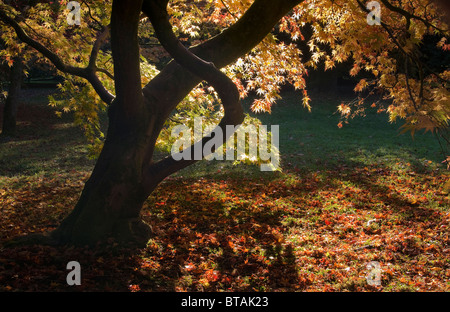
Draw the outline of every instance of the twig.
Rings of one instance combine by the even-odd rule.
[[[222,4],[230,15],[236,19],[234,20],[238,20],[238,17],[232,12],[231,11],[226,3],[222,0],[220,0]]]

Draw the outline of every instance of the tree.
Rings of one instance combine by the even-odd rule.
[[[435,0],[434,2],[442,9],[444,10],[446,14],[444,18],[448,24],[450,21],[450,3],[448,1],[442,0]]]
[[[140,0],[136,1],[113,0],[110,12],[108,2],[99,1],[83,2],[91,20],[90,27],[66,28],[59,13],[65,7],[44,3],[27,10],[29,17],[43,11],[54,19],[42,20],[26,31],[28,26],[19,12],[6,5],[0,6],[0,21],[13,30],[17,39],[35,49],[51,61],[59,71],[88,83],[107,107],[109,122],[105,141],[94,169],[74,209],[46,239],[54,243],[93,244],[112,236],[119,241],[146,244],[152,230],[140,219],[140,211],[146,199],[164,178],[196,162],[196,160],[176,160],[171,156],[158,160],[154,158],[156,143],[171,114],[181,101],[203,80],[216,91],[224,109],[218,127],[241,124],[245,117],[239,100],[253,90],[260,96],[252,104],[253,111],[269,111],[279,96],[281,84],[288,83],[304,92],[303,104],[309,108],[309,100],[304,77],[307,73],[307,66],[315,68],[322,61],[328,70],[338,64],[352,59],[354,65],[350,73],[356,76],[362,69],[373,75],[373,80],[361,79],[355,89],[361,91],[371,86],[383,90],[392,103],[387,110],[393,120],[397,117],[405,118],[408,126],[415,130],[422,128],[445,130],[449,116],[450,106],[447,100],[450,71],[426,73],[416,53],[424,34],[432,32],[441,35],[440,48],[448,49],[445,38],[449,30],[437,8],[425,0],[415,0],[398,7],[386,0],[381,1],[383,8],[393,13],[384,15],[380,26],[368,26],[366,17],[371,11],[360,1],[247,0],[243,1],[206,0],[200,1]],[[156,37],[173,59],[152,79],[143,87],[142,82],[139,40],[139,27],[145,22],[145,16],[149,19]],[[311,60],[303,60],[298,46],[278,41],[271,31],[276,26],[278,31],[286,33],[295,41],[302,39],[302,26],[307,24],[313,26],[313,34],[308,43],[311,53]],[[40,42],[39,33],[33,34],[36,29],[42,27],[56,30],[45,34],[52,38],[61,37],[70,38],[81,44],[76,54],[59,41],[55,42],[57,52]],[[189,49],[184,46],[173,31],[173,24],[181,27],[194,38],[199,36],[197,25],[185,21],[196,20],[206,28],[205,38]],[[114,73],[98,66],[100,58],[108,58],[102,47],[109,34]],[[351,116],[351,108],[343,103],[340,108],[344,116]],[[110,13],[110,17],[99,20],[93,16]],[[413,66],[418,73],[416,78],[408,71]],[[204,137],[200,144],[206,144],[212,138]],[[361,111],[363,101],[359,101],[357,112]],[[108,79],[114,82],[113,88],[107,84]]]
[[[3,116],[2,135],[7,136],[14,136],[16,128],[16,122],[19,100],[20,92],[22,84],[23,72],[23,62],[20,57],[16,57],[10,71],[10,82],[9,86],[8,95],[5,101],[5,105],[3,111]]]

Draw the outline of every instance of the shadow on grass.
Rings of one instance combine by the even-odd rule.
[[[420,187],[416,185],[427,180],[427,177],[420,177],[420,180],[412,180],[411,186],[402,181],[402,187],[409,187],[409,190],[396,189],[392,185],[380,182],[380,177],[388,177],[393,174],[397,177],[401,177],[399,173],[393,173],[389,168],[377,168],[375,172],[370,172],[368,168],[362,165],[356,168],[357,173],[349,174],[339,180],[342,182],[350,182],[362,190],[366,193],[368,202],[375,199],[384,205],[378,209],[372,206],[361,203],[355,206],[356,209],[362,210],[369,209],[374,211],[379,210],[385,213],[395,214],[399,216],[401,222],[433,222],[437,220],[438,216],[435,209],[425,207],[426,200],[418,201],[414,198],[408,199],[408,195],[415,195],[421,191],[415,190]],[[402,173],[404,177],[413,179],[411,175],[416,176],[416,172],[412,171],[409,173]],[[440,185],[434,185],[436,192],[437,193]],[[436,198],[445,195],[443,194],[434,194]],[[434,173],[428,172],[430,179]],[[441,180],[445,181],[445,175],[443,175]]]
[[[219,180],[202,178],[197,180],[175,179],[164,182],[149,199],[143,213],[143,217],[153,228],[156,234],[149,247],[144,253],[150,256],[157,264],[152,271],[153,280],[161,281],[170,275],[170,282],[162,286],[172,290],[221,290],[232,289],[238,291],[301,290],[308,286],[311,281],[304,278],[295,260],[294,247],[290,242],[285,241],[282,222],[286,213],[286,207],[277,206],[276,199],[289,196],[302,197],[310,193],[319,191],[319,184],[311,184],[293,189],[262,179],[256,181],[250,178]],[[305,214],[307,207],[295,208],[291,207],[287,209],[299,217]],[[211,277],[211,271],[217,273],[216,277]],[[163,287],[152,283],[151,287]]]
[[[149,243],[148,247],[140,250],[119,247],[112,243],[92,248],[33,246],[0,249],[0,290],[29,291],[123,291],[130,290],[131,285],[139,285],[141,290],[155,291],[159,290],[166,291],[180,290],[180,287],[188,287],[187,282],[180,281],[180,276],[194,278],[190,286],[192,290],[210,290],[228,288],[252,291],[257,290],[288,288],[291,283],[298,284],[298,276],[292,247],[282,242],[282,234],[274,230],[280,227],[280,213],[257,205],[248,208],[227,206],[227,202],[215,200],[204,193],[190,187],[191,181],[170,181],[163,185],[152,198],[159,202],[148,201],[153,208],[145,207],[143,217],[153,228],[155,236]],[[61,186],[54,182],[31,186],[26,190],[9,194],[12,204],[2,211],[3,220],[1,230],[3,234],[2,241],[26,233],[48,232],[55,228],[76,202],[81,186],[76,184]],[[64,280],[67,274],[65,267],[69,261],[78,261],[82,269],[82,286],[69,287]],[[230,183],[223,189],[234,193],[235,198],[248,196],[245,191],[233,190],[240,185]],[[258,192],[260,185],[249,185],[252,192]],[[204,183],[215,183],[204,179]],[[166,202],[159,206],[161,200]]]
[[[81,130],[74,125],[72,116],[68,114],[59,119],[55,114],[55,110],[47,105],[46,97],[51,91],[44,90],[33,100],[38,103],[25,103],[20,105],[17,122],[17,131],[16,136],[0,142],[0,176],[5,176],[9,177],[23,175],[32,175],[44,172],[47,174],[55,174],[60,171],[77,170],[89,170],[93,165],[93,161],[87,159],[86,142]],[[2,118],[2,109],[0,106],[0,121]]]

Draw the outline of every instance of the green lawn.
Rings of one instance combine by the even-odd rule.
[[[250,114],[259,118],[269,129],[273,125],[279,125],[280,150],[283,170],[299,170],[305,172],[320,170],[349,169],[374,165],[395,169],[404,167],[408,163],[416,171],[424,172],[434,169],[444,169],[442,162],[445,158],[439,142],[434,134],[419,132],[413,136],[409,133],[401,133],[400,128],[402,124],[401,120],[393,124],[389,122],[387,114],[376,112],[376,108],[368,108],[365,117],[358,117],[350,120],[349,124],[344,124],[343,129],[336,126],[341,119],[337,107],[343,100],[329,97],[313,96],[312,109],[311,113],[303,107],[301,95],[294,92],[289,92],[283,95],[283,99],[273,107],[272,113]],[[232,166],[233,161],[205,161],[184,170],[177,175],[193,176],[217,175],[218,170],[225,175],[246,173],[252,175],[262,175],[270,178],[273,174],[259,173],[259,166]],[[249,99],[243,103],[248,107]]]
[[[280,133],[280,150],[283,170],[297,169],[308,172],[317,170],[342,169],[372,165],[377,165],[392,168],[401,167],[408,163],[417,171],[424,171],[445,167],[440,163],[445,159],[438,141],[432,133],[418,133],[413,137],[408,133],[400,134],[401,123],[389,124],[387,114],[377,114],[375,109],[370,108],[367,112],[367,116],[353,119],[341,129],[337,127],[340,118],[336,111],[336,106],[341,102],[337,99],[329,99],[313,98],[313,108],[311,113],[301,105],[301,96],[293,91],[284,95],[282,100],[274,106],[272,114],[250,114],[259,118],[265,126],[279,125]],[[88,159],[82,132],[73,125],[71,117],[66,115],[58,119],[47,105],[45,90],[24,98],[19,114],[18,138],[3,144],[0,150],[0,177],[26,175],[63,173],[69,170],[90,170],[94,162]],[[259,166],[233,165],[233,161],[203,161],[177,174],[188,177],[205,176],[215,176],[220,169],[219,175],[241,174],[242,170],[250,174],[269,176],[274,174],[258,173]],[[243,103],[248,107],[248,100]]]
[[[55,91],[51,89],[25,89],[21,98],[18,115],[16,138],[1,138],[0,149],[0,186],[8,183],[12,180],[42,177],[49,177],[57,175],[64,175],[74,171],[90,171],[95,163],[87,158],[86,143],[81,130],[74,125],[72,117],[68,115],[58,118],[52,108],[48,106],[47,95]]]

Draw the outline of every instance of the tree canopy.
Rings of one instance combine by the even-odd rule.
[[[305,80],[309,70],[323,63],[326,70],[332,70],[337,64],[350,60],[353,64],[350,73],[354,77],[363,72],[369,73],[355,87],[356,91],[381,90],[385,99],[391,100],[391,104],[387,108],[376,102],[368,105],[380,105],[380,110],[387,111],[391,120],[399,118],[405,119],[405,128],[414,131],[423,129],[445,133],[448,121],[448,67],[438,72],[424,59],[421,49],[425,35],[440,36],[436,48],[448,52],[448,26],[444,21],[445,13],[431,1],[423,0],[395,3],[387,0],[381,1],[381,25],[369,25],[366,19],[371,10],[361,1],[325,1],[300,1],[251,51],[239,57],[225,68],[225,72],[234,80],[243,98],[253,91],[259,96],[253,101],[252,110],[259,112],[269,112],[280,96],[280,87],[287,83],[304,92],[304,105],[309,108],[310,101]],[[2,52],[4,58],[10,65],[16,53],[31,55],[35,51],[25,48],[27,44],[39,51],[68,79],[61,89],[72,93],[74,100],[65,104],[65,110],[71,109],[81,112],[79,118],[91,132],[91,140],[95,135],[96,112],[105,109],[105,103],[110,103],[114,95],[111,52],[107,49],[110,27],[111,2],[97,1],[81,1],[80,13],[81,21],[80,26],[67,23],[68,1],[2,1],[2,37],[9,48]],[[171,1],[167,9],[175,32],[188,45],[195,46],[213,37],[232,25],[247,11],[253,1],[202,0],[198,1]],[[156,47],[157,41],[152,27],[143,14],[139,24],[139,38],[141,45],[141,54],[149,56],[141,62],[141,84],[146,84],[159,72],[155,67],[165,53]],[[350,105],[343,103],[339,108],[344,117],[363,112],[365,101],[358,101]],[[207,88],[198,88],[190,94],[197,102],[212,103]],[[310,51],[302,51],[297,43],[306,39]],[[91,83],[83,88],[76,83],[85,80]],[[312,35],[305,39],[305,29],[312,29]],[[287,34],[291,40],[277,39],[283,33]],[[309,58],[304,57],[305,52],[309,54]]]

